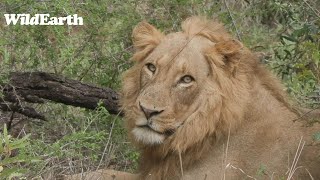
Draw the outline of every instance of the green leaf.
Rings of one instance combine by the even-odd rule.
[[[320,132],[318,132],[313,135],[313,139],[316,141],[320,141]]]
[[[11,143],[10,145],[12,150],[22,148],[28,145],[29,144],[28,139],[30,135],[29,133],[28,135],[27,135],[20,139],[15,139],[15,141],[11,142]]]
[[[4,142],[5,144],[9,144],[9,138],[7,130],[6,124],[4,124],[3,134]]]
[[[3,166],[15,163],[26,162],[35,162],[40,161],[40,160],[36,158],[32,158],[21,155],[18,155],[18,156],[6,158],[1,161],[0,162],[1,165]]]
[[[9,180],[15,177],[20,177],[28,171],[26,169],[14,168],[6,168],[8,169],[4,169],[0,174],[0,179],[9,179]]]
[[[298,42],[298,40],[293,37],[282,35],[280,37],[281,39],[285,39],[292,42]]]

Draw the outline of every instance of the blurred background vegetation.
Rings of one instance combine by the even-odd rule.
[[[217,0],[213,1],[205,0],[62,0],[0,0],[0,84],[7,82],[9,71],[41,71],[53,73],[74,79],[104,87],[110,87],[116,90],[120,88],[121,73],[131,66],[129,60],[132,54],[131,30],[139,21],[146,20],[166,33],[179,30],[181,21],[192,15],[203,15],[210,18],[218,17],[232,34],[261,57],[261,61],[283,80],[293,100],[300,105],[315,108],[320,106],[320,2],[316,0]],[[124,171],[135,172],[139,155],[130,145],[127,141],[121,118],[110,114],[101,106],[94,111],[53,103],[47,103],[43,105],[32,105],[37,109],[46,114],[48,121],[44,122],[19,116],[23,121],[8,132],[3,125],[11,117],[10,113],[0,112],[2,145],[0,147],[0,179],[18,177],[29,179],[53,179],[58,176],[103,168],[111,168]],[[4,17],[5,13],[25,13],[29,14],[48,13],[52,16],[66,16],[74,13],[84,18],[84,26],[6,26]]]

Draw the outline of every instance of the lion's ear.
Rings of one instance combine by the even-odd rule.
[[[136,52],[135,53],[132,59],[136,61],[141,61],[160,43],[164,36],[161,32],[147,22],[143,21],[138,24],[133,30],[132,36],[133,40],[133,44]]]
[[[224,41],[216,43],[213,47],[208,50],[206,54],[216,68],[223,68],[223,69],[228,71],[233,74],[234,73],[237,66],[240,61],[241,57],[241,52],[244,47],[242,43],[237,40],[226,40],[228,41]]]
[[[237,40],[228,40],[230,41],[225,41],[215,44],[215,47],[218,53],[222,54],[224,56],[229,57],[235,55],[240,52],[243,48],[243,44]]]

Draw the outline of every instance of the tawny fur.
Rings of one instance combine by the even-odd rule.
[[[122,106],[125,113],[126,125],[131,141],[141,150],[140,179],[180,179],[183,175],[183,179],[244,179],[250,176],[259,179],[278,179],[288,177],[287,171],[291,166],[300,138],[307,142],[298,163],[299,168],[294,173],[295,179],[310,179],[310,173],[314,179],[320,179],[320,147],[312,138],[313,134],[320,130],[319,125],[315,124],[311,127],[306,127],[305,121],[295,121],[298,117],[296,110],[292,108],[286,97],[285,89],[275,77],[260,63],[253,53],[231,37],[218,21],[209,21],[202,17],[192,17],[182,23],[182,32],[165,35],[146,22],[139,24],[133,31],[134,44],[136,51],[133,57],[135,65],[126,72],[123,78],[122,99]],[[152,119],[154,128],[157,132],[146,130],[141,131],[137,126],[147,122],[141,109],[141,105],[162,112]],[[178,79],[185,73],[193,73],[194,81],[190,83],[181,83]],[[154,73],[148,71],[148,63],[153,63],[157,69]],[[151,137],[158,136],[164,138],[156,140]],[[141,133],[146,135],[143,139]]]

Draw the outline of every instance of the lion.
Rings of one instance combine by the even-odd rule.
[[[203,17],[191,17],[183,22],[181,31],[165,35],[147,22],[141,22],[134,29],[132,34],[135,51],[133,58],[134,64],[123,76],[122,94],[121,105],[125,115],[125,123],[130,141],[141,151],[141,158],[138,179],[259,179],[320,179],[320,149],[319,144],[313,136],[320,128],[318,123],[308,127],[306,121],[302,121],[298,110],[292,106],[288,98],[284,87],[258,59],[256,55],[229,34],[221,23],[216,20],[208,20]]]

